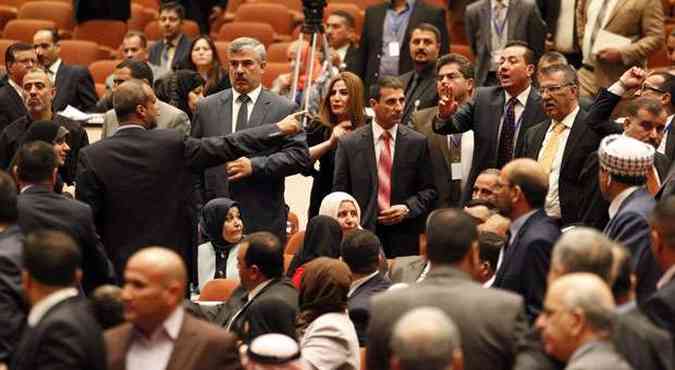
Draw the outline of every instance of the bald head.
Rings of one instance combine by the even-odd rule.
[[[530,209],[541,208],[544,206],[546,195],[548,191],[548,175],[539,163],[529,158],[519,158],[508,163],[500,172],[500,184],[511,189],[518,187],[523,196],[515,201],[525,201]]]
[[[185,265],[180,255],[170,249],[154,246],[145,248],[132,255],[127,264],[129,266],[133,265],[141,267],[158,278],[166,284],[177,283],[184,287],[187,283],[187,274]]]
[[[394,327],[391,342],[393,357],[391,362],[392,369],[405,370],[423,369],[430,370],[444,370],[461,368],[461,342],[459,330],[452,320],[440,309],[431,307],[421,307],[412,310],[401,317]]]

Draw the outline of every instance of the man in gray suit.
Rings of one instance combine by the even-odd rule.
[[[127,59],[118,64],[113,74],[113,91],[122,83],[131,79],[138,79],[146,82],[149,86],[153,86],[153,73],[149,65],[146,63],[130,59]],[[174,128],[188,136],[190,129],[190,121],[186,113],[164,102],[158,100],[159,114],[157,118],[157,128]],[[119,125],[118,119],[114,109],[109,109],[104,116],[104,120],[101,132],[101,138],[112,136]]]
[[[615,305],[611,291],[602,279],[592,273],[572,273],[557,279],[549,287],[545,300],[544,309],[536,321],[536,325],[542,332],[546,352],[561,361],[567,363],[565,370],[599,369],[614,370],[631,370],[632,368],[614,349],[609,339],[612,329],[612,317]]]
[[[259,231],[270,231],[282,240],[286,240],[286,223],[288,210],[284,200],[285,177],[296,174],[311,166],[305,135],[301,134],[283,141],[282,145],[254,157],[242,157],[227,164],[225,174],[222,165],[207,169],[199,179],[197,197],[200,205],[214,198],[227,196],[239,202],[242,216],[248,233]],[[295,104],[264,89],[260,83],[266,64],[266,54],[264,46],[258,40],[242,37],[231,41],[228,52],[229,72],[232,88],[209,96],[199,102],[193,117],[194,121],[191,136],[196,138],[225,135],[244,129],[278,121],[295,110]]]
[[[498,68],[497,59],[500,53],[506,46],[509,41],[517,40],[526,42],[535,54],[535,61],[544,51],[544,46],[546,31],[546,26],[534,1],[530,0],[481,0],[467,6],[465,16],[466,34],[473,53],[476,57],[476,86],[489,86],[498,84],[497,73]]]
[[[457,324],[461,336],[466,370],[476,370],[489,369],[494,370],[511,369],[516,351],[516,345],[528,328],[524,312],[523,299],[515,294],[494,289],[485,289],[474,280],[479,270],[479,252],[477,228],[472,218],[462,211],[454,209],[442,209],[433,212],[429,217],[427,224],[428,247],[427,252],[432,267],[424,281],[408,288],[383,293],[374,297],[371,303],[371,318],[368,330],[367,368],[371,370],[385,370],[390,368],[389,360],[391,355],[390,339],[395,321],[411,309],[421,306],[430,306],[440,308]]]

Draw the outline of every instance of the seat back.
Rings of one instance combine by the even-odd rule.
[[[256,2],[257,3],[248,3],[240,5],[235,15],[234,22],[257,22],[266,23],[272,26],[275,33],[282,35],[290,35],[292,31],[293,20],[291,14],[286,7],[281,4]]]
[[[229,299],[234,291],[239,285],[238,281],[230,279],[214,279],[207,282],[202,290],[200,294],[199,301],[225,301]]]
[[[17,42],[16,40],[2,39],[0,39],[0,66],[5,67],[5,57],[6,49],[11,45]]]
[[[52,29],[56,28],[56,23],[52,21],[48,20],[20,19],[15,19],[8,22],[5,26],[3,34],[3,39],[10,39],[30,43],[32,44],[33,40],[33,36],[37,30],[48,28]]]
[[[274,81],[278,76],[282,74],[291,72],[291,64],[286,62],[287,63],[267,63],[265,68],[265,72],[262,78],[262,84],[267,88],[271,88]]]
[[[101,52],[97,43],[91,41],[77,40],[62,40],[60,43],[60,51],[59,55],[66,64],[74,64],[86,66],[104,57]]]
[[[146,25],[150,22],[154,20],[156,14],[148,8],[143,7],[142,5],[135,3],[131,3],[131,15],[127,22],[128,30],[144,31]]]
[[[271,25],[265,23],[255,22],[230,22],[232,23],[227,23],[222,26],[218,34],[218,41],[231,41],[239,37],[251,37],[256,39],[267,47],[274,41],[274,31]]]
[[[127,31],[127,25],[125,22],[113,20],[91,20],[78,24],[75,28],[73,39],[92,41],[115,50],[121,45],[123,38]]]
[[[295,255],[298,251],[304,240],[305,231],[299,231],[289,238],[284,249],[284,253],[288,255]]]
[[[75,20],[72,5],[68,3],[56,1],[32,1],[23,5],[18,12],[18,19],[33,19],[50,20],[56,23],[57,30],[65,30],[72,31],[75,26]]]
[[[290,47],[291,42],[277,42],[279,43],[274,43],[270,45],[267,49],[267,61],[271,63],[283,63],[288,62],[287,52],[289,45]]]
[[[106,79],[114,72],[115,66],[119,64],[122,60],[100,60],[89,64],[88,68],[93,78],[96,83],[105,83]]]

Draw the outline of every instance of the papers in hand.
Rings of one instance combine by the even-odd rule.
[[[592,50],[592,54],[595,56],[601,51],[608,48],[613,48],[620,49],[628,46],[632,43],[632,39],[601,29],[600,29],[596,37]]]
[[[103,115],[98,113],[90,113],[92,114],[85,113],[69,105],[62,111],[56,113],[59,115],[72,120],[79,121],[83,121],[89,123],[99,123],[99,124],[103,123]]]

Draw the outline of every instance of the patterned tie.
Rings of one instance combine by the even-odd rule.
[[[391,184],[392,157],[390,144],[391,138],[391,134],[386,130],[380,137],[382,144],[382,149],[381,149],[378,161],[378,206],[380,211],[388,209],[390,206]]]
[[[504,116],[499,142],[497,162],[497,168],[500,169],[512,159],[514,146],[515,124],[515,105],[518,104],[518,100],[513,96],[509,101]]]
[[[170,42],[166,42],[164,50],[162,57],[162,65],[168,70],[170,70],[173,59],[175,53],[175,49],[174,45]]]
[[[544,147],[542,153],[540,157],[539,162],[547,173],[550,173],[552,169],[552,165],[559,148],[560,141],[562,137],[562,133],[565,131],[566,127],[565,125],[559,122],[553,122],[553,128],[548,141]]]
[[[237,123],[236,130],[242,130],[248,128],[247,124],[248,122],[248,104],[251,100],[249,96],[245,94],[241,94],[237,99],[240,104],[240,106],[237,118]]]

